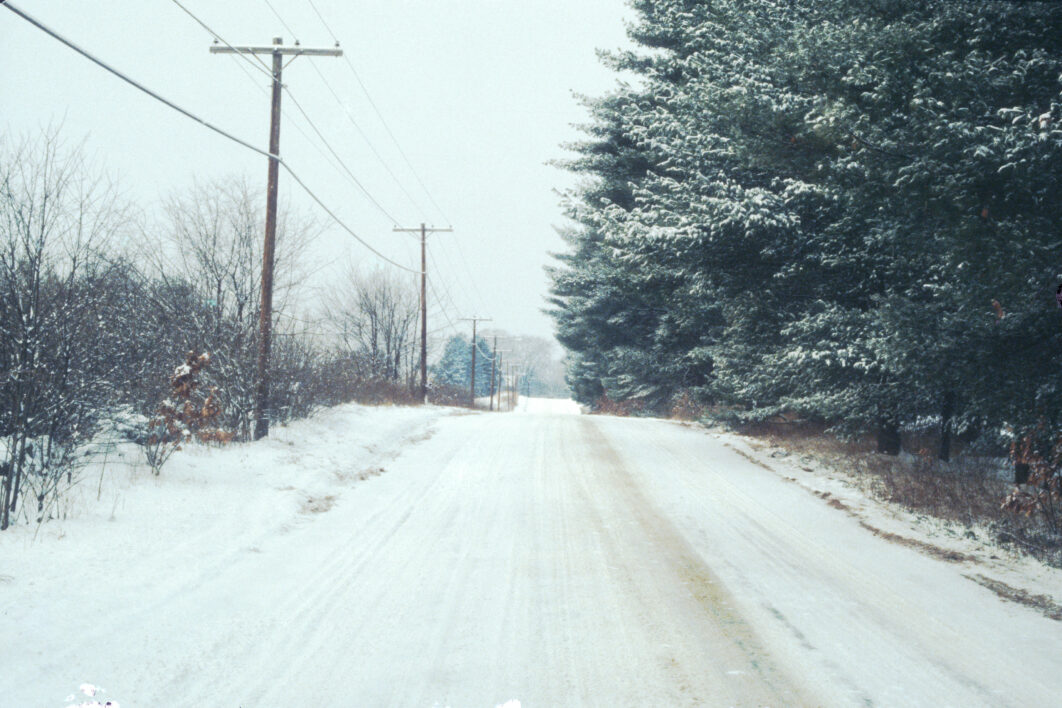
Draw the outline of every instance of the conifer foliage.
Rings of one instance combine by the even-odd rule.
[[[568,245],[550,272],[558,339],[570,351],[569,382],[581,402],[634,400],[661,411],[686,394],[744,421],[793,412],[848,432],[878,431],[881,450],[896,453],[901,429],[939,432],[941,457],[948,458],[952,433],[965,432],[998,449],[1005,442],[998,430],[1062,426],[1062,324],[1052,296],[1062,276],[1062,171],[1062,4],[1038,2],[916,2],[912,0],[819,0],[789,4],[765,0],[637,0],[631,36],[641,49],[605,55],[607,63],[630,79],[608,96],[585,100],[593,119],[563,165],[587,179],[563,201],[574,226],[562,233]]]

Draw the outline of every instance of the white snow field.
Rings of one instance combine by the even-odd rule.
[[[0,707],[55,708],[84,681],[101,686],[123,707],[394,706],[581,706],[1054,706],[1062,700],[1062,624],[1001,598],[963,576],[977,569],[936,559],[882,538],[780,475],[754,463],[705,430],[662,421],[580,416],[571,404],[529,400],[514,414],[461,414],[436,408],[341,408],[276,432],[269,442],[179,454],[158,480],[139,474],[101,495],[90,482],[77,519],[46,524],[34,542],[29,527],[0,535]]]

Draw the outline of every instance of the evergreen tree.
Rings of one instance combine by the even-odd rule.
[[[431,369],[431,377],[435,381],[443,384],[466,388],[471,387],[472,355],[472,345],[470,339],[461,335],[453,335],[447,340],[442,358]],[[476,374],[476,397],[489,395],[490,389],[491,363],[493,351],[486,341],[477,337]]]
[[[1062,9],[1050,3],[918,3],[902,0],[822,0],[804,3],[643,0],[631,36],[650,51],[609,55],[613,67],[638,75],[641,82],[591,103],[593,121],[568,168],[593,178],[566,198],[567,213],[578,225],[565,234],[570,250],[551,271],[558,338],[574,354],[568,377],[579,399],[640,397],[662,401],[679,389],[692,389],[705,400],[734,405],[742,418],[763,418],[789,408],[851,430],[881,429],[883,448],[893,448],[899,426],[940,425],[946,440],[950,421],[983,429],[1059,416],[1058,376],[1047,360],[1060,339],[1050,299],[1061,255],[1057,168],[1062,142],[1059,78],[1062,68]]]

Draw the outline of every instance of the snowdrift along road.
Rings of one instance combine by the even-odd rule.
[[[525,707],[582,705],[897,706],[1048,706],[1062,697],[1062,625],[998,597],[963,577],[963,569],[876,537],[847,515],[741,456],[705,431],[665,422],[562,415],[546,403],[531,401],[522,413],[446,415],[439,409],[351,409],[296,426],[264,446],[242,446],[259,477],[247,473],[238,448],[200,457],[232,465],[211,468],[218,485],[187,475],[141,484],[158,501],[190,484],[222,509],[192,534],[166,532],[179,508],[159,508],[155,516],[72,527],[61,541],[50,530],[34,545],[14,534],[0,539],[0,705],[24,708],[56,707],[83,680],[99,684],[124,706],[493,706],[515,698]],[[291,477],[297,489],[270,492],[275,518],[241,531],[225,519],[261,502],[258,486]],[[390,442],[369,451],[361,430]],[[366,464],[386,468],[380,476],[357,474]],[[317,483],[312,496],[298,490]]]

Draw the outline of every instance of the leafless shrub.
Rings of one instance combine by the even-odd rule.
[[[104,255],[109,240],[126,219],[112,183],[87,171],[81,150],[64,146],[53,129],[34,139],[25,139],[15,145],[0,145],[0,465],[5,471],[0,496],[0,530],[8,527],[12,513],[17,512],[24,485],[35,498],[39,519],[64,484],[73,484],[78,448],[91,437],[109,398],[116,362],[108,355],[121,347],[122,333],[106,326],[99,317],[112,264]]]
[[[429,383],[428,400],[432,403],[436,405],[460,407],[468,407],[469,393],[468,388],[448,384],[444,384],[433,381]]]

